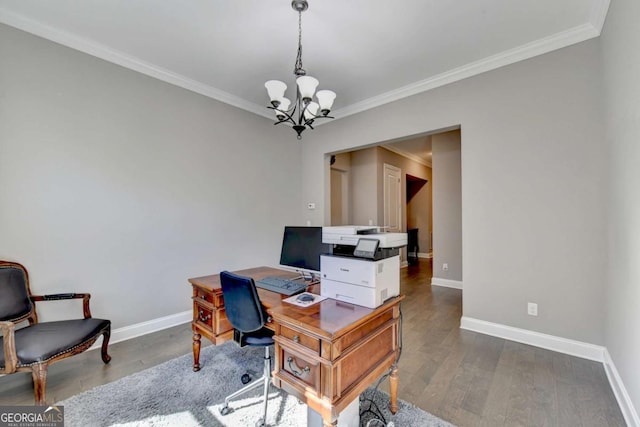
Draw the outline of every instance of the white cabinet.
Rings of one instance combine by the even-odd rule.
[[[399,255],[377,261],[348,257],[321,255],[321,295],[338,300],[372,308],[378,307],[389,298],[399,295],[400,271]]]

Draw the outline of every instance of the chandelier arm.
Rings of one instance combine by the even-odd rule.
[[[298,88],[297,93],[296,107],[299,108],[298,113],[298,117],[297,124],[300,125],[304,125],[305,120],[304,114],[307,109],[308,105],[305,105],[302,100],[300,93]]]
[[[314,128],[310,125],[317,119],[334,119],[334,117],[328,116],[314,116],[313,118],[309,119],[304,122],[304,126],[308,126],[312,129]]]
[[[273,123],[275,125],[277,125],[283,123],[290,123],[295,124],[295,122],[292,122],[289,118],[285,118],[283,119]]]
[[[296,106],[294,104],[293,108],[288,110],[289,111],[282,110],[276,107],[271,107],[267,106],[268,109],[274,110],[285,115],[287,117],[283,119],[277,119],[279,120],[276,124],[280,123],[289,122],[293,123],[294,125],[298,123],[293,119],[292,114],[294,114],[296,110]],[[291,114],[288,114],[290,110]]]
[[[334,119],[334,117],[330,116],[322,116],[319,115],[315,116],[313,120],[318,119]]]

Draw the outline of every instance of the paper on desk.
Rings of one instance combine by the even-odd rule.
[[[300,294],[294,295],[283,300],[285,302],[301,307],[307,307],[317,303],[324,300],[328,298],[328,297],[310,293],[311,292],[305,292]],[[298,301],[297,298],[301,295],[305,295],[303,294],[314,295],[314,301]]]

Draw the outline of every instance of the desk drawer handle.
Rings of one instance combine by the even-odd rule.
[[[205,300],[206,300],[206,295],[200,295],[200,299]]]
[[[204,323],[207,323],[211,318],[211,314],[207,314],[206,317],[203,310],[199,310],[199,320]]]
[[[293,340],[295,343],[299,343],[300,341],[300,337],[298,335],[294,335],[296,336],[293,336]]]
[[[305,366],[301,371],[295,364],[293,359],[290,355],[287,359],[288,365],[289,363],[289,368],[293,374],[299,377],[303,376],[305,374],[309,374],[310,370],[309,366]]]

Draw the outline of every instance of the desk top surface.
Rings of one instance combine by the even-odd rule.
[[[364,307],[335,300],[330,298],[306,307],[301,307],[283,302],[288,296],[260,288],[257,288],[262,304],[266,307],[269,314],[278,322],[294,325],[318,335],[333,339],[342,335],[365,322],[379,313],[400,302],[405,296],[399,296],[374,309]],[[290,278],[297,277],[299,273],[268,267],[258,267],[244,270],[235,271],[236,274],[252,277],[255,281],[268,276],[276,276]],[[211,291],[221,293],[219,274],[188,279],[191,284]],[[319,285],[312,285],[309,289],[310,293],[320,294]]]

